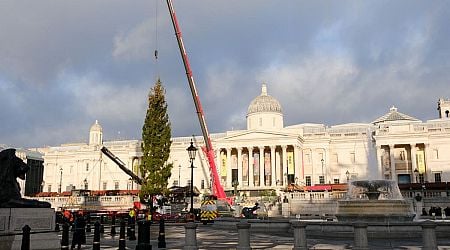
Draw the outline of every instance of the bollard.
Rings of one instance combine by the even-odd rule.
[[[422,250],[433,250],[438,249],[437,246],[436,235],[435,233],[436,223],[435,223],[431,221],[424,221],[421,225],[423,232],[422,230],[423,246]]]
[[[241,250],[250,250],[250,239],[249,230],[251,225],[246,220],[242,222],[240,222],[236,224],[238,232],[238,245],[236,249]]]
[[[23,233],[22,237],[21,250],[30,250],[30,234],[31,228],[27,225],[25,225],[22,229]]]
[[[150,243],[150,225],[148,222],[148,221],[143,220],[138,222],[138,243],[136,246],[135,250],[151,250],[152,248],[151,244]]]
[[[91,232],[91,217],[89,213],[87,216],[86,228],[86,232]]]
[[[198,249],[197,245],[196,232],[197,224],[196,224],[193,222],[189,222],[185,224],[185,245],[183,249],[188,250],[196,250]]]
[[[116,218],[114,213],[112,216],[111,227],[111,234],[113,237],[116,233],[115,226],[115,222]]]
[[[166,248],[165,231],[165,223],[164,219],[160,219],[159,224],[159,229],[158,244],[158,248]]]
[[[135,229],[135,222],[136,221],[132,220],[132,224],[130,226],[130,233],[129,240],[136,240]]]
[[[306,228],[307,224],[303,222],[299,221],[291,221],[294,233],[294,246],[293,250],[306,250],[308,249],[307,245],[306,232]]]
[[[62,227],[63,231],[62,232],[61,246],[61,250],[64,250],[69,249],[69,227],[70,227],[68,223],[64,223]]]
[[[96,221],[94,225],[94,231],[93,246],[93,250],[100,250],[100,225],[99,221]]]
[[[126,248],[125,230],[125,221],[122,219],[120,223],[119,241],[119,250],[125,250]]]
[[[368,227],[367,223],[357,222],[353,224],[354,230],[354,248],[352,249],[359,250],[369,250],[368,246],[367,231],[367,227]]]

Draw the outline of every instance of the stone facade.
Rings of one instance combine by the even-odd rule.
[[[418,119],[401,113],[393,106],[389,112],[370,123],[351,123],[331,126],[307,123],[284,126],[282,108],[279,102],[268,94],[267,86],[263,84],[261,94],[249,104],[247,116],[247,129],[243,130],[212,134],[211,139],[215,152],[215,162],[220,180],[225,190],[230,192],[236,188],[241,194],[256,195],[259,190],[280,189],[291,183],[306,185],[337,183],[344,183],[351,179],[377,178],[397,180],[401,183],[420,182],[444,182],[450,180],[450,155],[445,153],[450,151],[450,120],[448,113],[450,106],[450,100],[439,99],[437,119],[423,122]],[[130,168],[137,174],[141,156],[140,141],[132,140],[103,142],[103,131],[97,120],[91,128],[89,144],[66,144],[56,147],[44,148],[45,184],[44,191],[58,191],[60,184],[62,192],[72,188],[86,188],[95,190],[116,189],[134,189],[138,188],[121,170],[100,151],[101,146],[106,146]],[[169,185],[187,186],[190,182],[190,162],[186,150],[192,138],[197,148],[204,146],[203,137],[177,137],[173,139],[169,161],[174,165]],[[203,151],[199,149],[194,164],[194,185],[204,192],[211,187],[211,177],[208,163]]]

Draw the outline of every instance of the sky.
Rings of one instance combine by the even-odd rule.
[[[184,42],[210,133],[245,129],[247,108],[251,101],[261,93],[261,84],[266,82],[269,95],[280,101],[283,110],[285,126],[304,123],[319,123],[328,126],[350,123],[368,123],[387,113],[393,105],[401,112],[424,121],[438,118],[437,103],[439,98],[450,98],[450,1],[379,0],[353,1],[288,0],[284,1],[262,0],[173,0]],[[83,0],[71,1],[49,0],[2,0],[0,6],[0,144],[21,148],[56,146],[64,143],[87,142],[90,127],[97,119],[103,128],[104,140],[140,139],[147,106],[148,93],[159,77],[165,89],[173,137],[202,135],[165,1],[161,0]],[[158,50],[158,60],[154,56],[154,50]]]

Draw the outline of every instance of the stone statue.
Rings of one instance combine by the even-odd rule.
[[[26,164],[19,158],[15,154],[16,149],[7,149],[0,152],[0,208],[50,208],[51,204],[47,202],[43,202],[35,200],[21,198],[19,183],[16,181],[17,177],[24,180],[26,174],[29,170],[29,166]]]

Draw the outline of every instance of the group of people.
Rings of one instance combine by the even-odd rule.
[[[432,216],[436,216],[440,217],[444,215],[447,217],[450,216],[450,207],[447,206],[445,209],[444,208],[442,213],[442,209],[439,207],[437,207],[431,206],[427,214],[427,212],[426,208],[422,208],[422,216],[426,216],[428,215]]]
[[[77,246],[77,249],[81,249],[81,245],[86,243],[86,232],[85,234],[86,221],[84,215],[82,211],[80,211],[73,213],[69,210],[65,210],[62,214],[63,214],[63,218],[64,222],[71,224],[72,224],[74,230],[73,231],[73,235],[71,247],[72,250]]]

